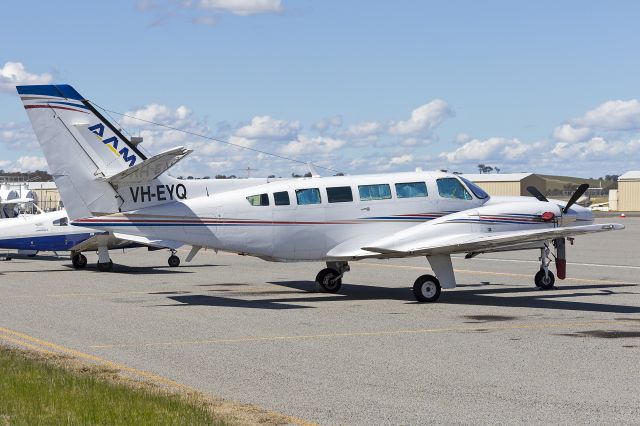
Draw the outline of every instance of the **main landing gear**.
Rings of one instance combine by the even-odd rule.
[[[541,262],[541,266],[539,271],[535,274],[534,280],[536,287],[542,290],[548,290],[553,288],[555,283],[555,278],[553,273],[549,270],[549,266],[551,262],[550,257],[550,249],[546,243],[545,246],[539,250],[541,250],[541,254],[539,259]]]
[[[177,251],[173,249],[171,251],[171,255],[168,259],[168,265],[171,267],[178,267],[180,264],[180,259],[176,254]]]
[[[86,267],[87,263],[87,258],[81,253],[73,253],[71,258],[73,267],[76,269],[82,269]]]
[[[104,245],[100,245],[98,248],[98,258],[97,269],[101,272],[110,272],[113,268],[113,263],[109,256],[108,246]]]
[[[429,302],[435,302],[439,297],[441,293],[441,286],[439,280],[435,276],[429,275],[421,275],[415,282],[413,286],[413,294],[417,301],[422,303]]]
[[[338,292],[341,287],[343,274],[351,270],[347,262],[326,262],[327,267],[319,272],[316,277],[315,282],[317,291],[323,292],[334,293]]]

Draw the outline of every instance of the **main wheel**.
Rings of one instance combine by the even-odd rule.
[[[75,269],[83,269],[87,264],[87,259],[83,254],[80,253],[76,254],[72,257],[72,263]]]
[[[170,267],[178,267],[180,264],[180,259],[179,257],[175,255],[171,255],[168,259],[168,263]]]
[[[415,282],[413,286],[413,292],[415,297],[417,301],[422,303],[429,302],[435,302],[439,298],[441,291],[441,286],[438,279],[431,275],[421,275]]]
[[[97,267],[100,272],[109,272],[112,270],[113,266],[113,262],[110,260],[109,262],[103,263],[99,262],[97,263]]]
[[[329,268],[325,268],[318,273],[315,280],[317,290],[321,292],[335,293],[338,292],[341,286],[342,282],[341,278],[337,278],[340,276],[339,272],[333,269]]]
[[[541,269],[535,276],[534,279],[535,285],[539,288],[543,290],[547,290],[553,288],[555,281],[554,274],[549,270],[546,276],[544,270]]]

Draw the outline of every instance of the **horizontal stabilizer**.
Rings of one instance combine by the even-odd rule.
[[[124,170],[106,179],[110,183],[117,185],[123,184],[130,185],[139,183],[150,182],[166,171],[193,151],[182,147],[177,147],[153,156],[134,166]]]

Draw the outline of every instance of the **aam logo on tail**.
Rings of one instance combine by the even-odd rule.
[[[137,160],[136,155],[129,153],[129,148],[125,146],[118,150],[119,139],[114,136],[106,139],[103,139],[104,132],[105,128],[102,123],[98,123],[98,124],[88,127],[88,131],[89,130],[98,136],[103,143],[118,157],[121,157],[124,161],[129,163],[129,167],[134,166]]]

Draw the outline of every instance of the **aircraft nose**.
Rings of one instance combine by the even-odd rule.
[[[570,209],[570,213],[571,212],[576,215],[576,221],[584,225],[588,224],[593,223],[594,219],[594,215],[590,208],[577,205],[574,204]]]

